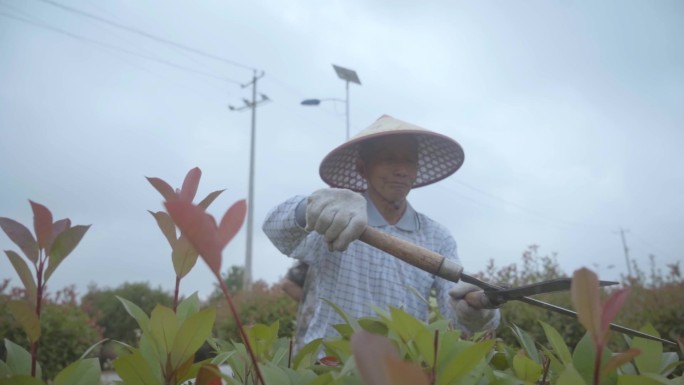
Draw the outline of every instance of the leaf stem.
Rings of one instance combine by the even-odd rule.
[[[435,330],[434,337],[434,361],[432,367],[432,375],[431,384],[434,385],[436,382],[436,372],[437,358],[438,352],[439,334],[439,330]]]
[[[598,343],[596,347],[596,352],[594,372],[593,381],[594,385],[600,385],[599,381],[600,377],[601,361],[603,349],[604,347],[602,343]]]
[[[43,295],[44,291],[43,272],[44,271],[45,255],[41,249],[41,254],[39,257],[39,263],[37,267],[36,275],[37,281],[36,304],[35,310],[38,318],[40,320],[42,300]],[[31,341],[31,376],[35,378],[36,376],[38,345],[37,338],[35,341]]]
[[[173,312],[176,313],[178,303],[179,293],[179,289],[181,278],[179,275],[176,275],[175,289],[174,293]]]
[[[257,360],[251,345],[249,339],[244,330],[242,322],[233,303],[232,299],[230,295],[227,287],[225,283],[221,278],[220,274],[215,271],[214,270],[214,274],[219,282],[225,298],[226,298],[234,318],[239,331],[254,367],[256,372],[257,377],[259,381],[262,385],[265,385]]]

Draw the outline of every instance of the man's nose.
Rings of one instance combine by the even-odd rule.
[[[394,175],[397,176],[405,177],[409,175],[409,165],[405,162],[397,162],[394,166]]]

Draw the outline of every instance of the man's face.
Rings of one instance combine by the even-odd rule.
[[[404,200],[410,191],[417,175],[418,152],[415,138],[408,136],[397,136],[379,139],[371,144],[366,153],[365,160],[360,161],[358,168],[359,172],[368,181],[368,190],[370,194],[376,194],[388,201],[398,203]]]

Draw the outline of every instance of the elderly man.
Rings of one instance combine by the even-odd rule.
[[[402,308],[417,318],[428,321],[429,307],[408,288],[413,288],[425,298],[429,297],[431,289],[435,289],[438,306],[442,314],[453,322],[453,326],[469,333],[497,328],[500,317],[498,310],[474,308],[463,299],[468,292],[481,290],[475,286],[461,282],[456,284],[430,274],[357,240],[368,225],[431,250],[459,263],[455,241],[446,228],[413,208],[406,199],[411,189],[434,183],[454,173],[463,164],[463,151],[457,142],[445,136],[385,115],[361,132],[329,153],[320,164],[320,177],[331,187],[316,191],[308,196],[294,196],[270,211],[262,228],[271,241],[282,253],[309,265],[304,288],[304,296],[299,309],[296,342],[297,349],[317,338],[333,337],[338,334],[331,325],[343,322],[337,313],[323,299],[333,302],[348,314],[356,318],[376,315],[370,304],[386,309],[391,306]]]

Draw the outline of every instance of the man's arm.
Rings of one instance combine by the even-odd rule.
[[[306,202],[306,196],[296,196],[289,199],[270,210],[262,226],[263,231],[278,250],[285,255],[292,256],[293,252],[299,245],[309,234],[304,228],[304,224],[300,224],[297,220],[298,212],[297,207]]]

